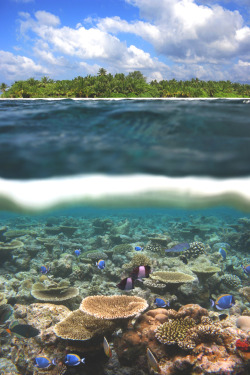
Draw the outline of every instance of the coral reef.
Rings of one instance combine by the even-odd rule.
[[[93,316],[85,313],[79,309],[72,312],[63,320],[59,323],[54,326],[54,331],[57,336],[64,339],[71,340],[89,340],[95,336],[100,335],[105,335],[115,330],[116,326],[114,322],[107,319],[96,318]]]
[[[190,283],[194,281],[195,279],[193,276],[179,272],[178,272],[157,271],[150,274],[150,278],[161,283],[165,284],[169,287],[178,287],[185,283]]]
[[[122,319],[132,317],[139,314],[143,311],[148,307],[147,301],[142,298],[134,296],[118,295],[111,296],[93,296],[87,297],[81,302],[80,309],[88,314],[92,315],[97,318],[108,319]]]
[[[69,287],[69,283],[63,281],[58,284],[54,283],[52,283],[46,286],[42,283],[35,283],[32,288],[31,293],[32,296],[37,299],[43,301],[50,301],[54,302],[63,301],[70,299],[77,296],[79,292],[78,288],[73,287]]]

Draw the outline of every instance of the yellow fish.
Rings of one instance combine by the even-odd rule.
[[[147,357],[149,366],[156,372],[161,373],[161,370],[159,365],[158,362],[149,348],[147,348]]]
[[[110,348],[109,344],[106,338],[104,337],[103,343],[104,351],[107,357],[111,358],[112,356],[112,352]]]

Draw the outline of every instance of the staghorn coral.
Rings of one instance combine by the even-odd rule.
[[[149,275],[152,280],[155,280],[161,283],[165,283],[169,287],[173,286],[177,287],[185,283],[189,283],[195,280],[193,276],[179,272],[178,272],[159,271],[152,273]]]
[[[91,296],[84,298],[80,306],[80,309],[88,314],[92,315],[97,318],[107,319],[111,319],[128,318],[133,316],[138,315],[148,307],[147,301],[142,298],[134,296],[117,295],[109,296]]]
[[[205,267],[200,266],[196,266],[191,269],[193,273],[195,273],[200,281],[203,282],[204,282],[210,277],[216,273],[221,271],[220,268],[213,266],[203,266]]]
[[[206,247],[205,246],[202,242],[198,242],[196,241],[189,244],[190,245],[189,249],[185,251],[185,256],[188,258],[196,258],[202,254],[206,253],[205,252]]]
[[[88,340],[95,336],[100,335],[104,335],[111,332],[115,330],[116,326],[114,322],[106,319],[97,318],[91,315],[85,313],[79,309],[72,312],[63,320],[54,326],[54,331],[57,336],[64,339],[73,340],[79,340],[83,341]]]
[[[42,301],[52,301],[54,302],[67,300],[72,298],[78,295],[80,293],[79,292],[78,288],[68,286],[68,283],[62,282],[58,284],[54,283],[47,286],[46,286],[42,283],[39,282],[34,284],[31,291],[31,295],[35,298]]]
[[[239,277],[235,275],[228,274],[224,274],[221,278],[221,282],[226,286],[229,288],[236,289],[240,288],[241,286],[241,281]]]

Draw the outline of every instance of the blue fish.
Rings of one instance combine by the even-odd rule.
[[[78,249],[74,251],[74,253],[77,257],[81,254],[81,250],[79,249]]]
[[[241,265],[242,268],[245,274],[248,275],[250,274],[250,265],[246,265],[246,266]]]
[[[219,254],[224,258],[222,259],[226,260],[227,254],[226,249],[225,248],[220,248],[219,250]]]
[[[49,267],[43,265],[43,266],[40,267],[40,272],[43,274],[47,274],[49,271],[50,270]]]
[[[229,294],[226,294],[219,296],[216,300],[210,299],[211,305],[216,307],[218,310],[222,310],[230,308],[234,306],[235,304],[235,300],[233,296]]]
[[[180,252],[188,250],[190,247],[189,243],[180,243],[169,249],[166,249],[165,252]]]
[[[166,303],[165,300],[164,300],[160,298],[155,298],[154,303],[158,308],[163,308],[167,306],[169,306],[169,302]]]
[[[34,366],[41,369],[46,369],[50,367],[52,365],[56,365],[56,362],[54,358],[51,362],[51,360],[44,356],[39,356],[34,359]]]
[[[140,246],[135,246],[135,250],[138,251],[142,251],[144,248]]]
[[[76,366],[80,364],[81,363],[85,363],[85,358],[83,358],[81,359],[78,355],[74,354],[67,354],[65,358],[64,363],[69,366]]]
[[[96,265],[98,269],[104,269],[105,267],[105,261],[103,260],[98,260],[100,261],[96,262]]]

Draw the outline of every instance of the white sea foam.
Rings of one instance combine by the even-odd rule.
[[[5,210],[36,212],[62,206],[77,204],[92,206],[117,207],[127,206],[132,207],[170,207],[193,208],[203,208],[213,206],[227,205],[241,210],[250,212],[250,178],[216,179],[201,177],[187,177],[175,178],[142,174],[142,175],[111,176],[98,174],[92,175],[81,175],[70,177],[55,178],[36,180],[9,180],[0,178],[0,209]]]

